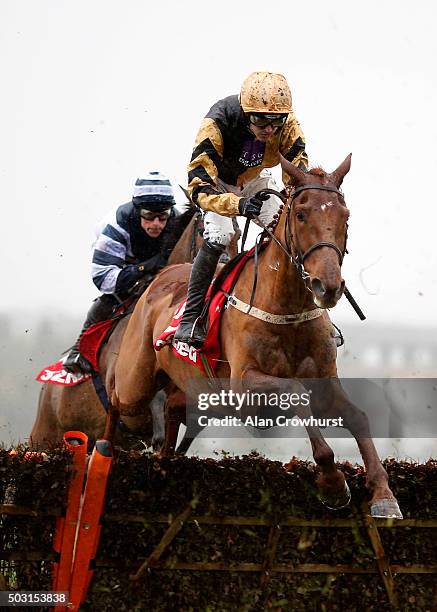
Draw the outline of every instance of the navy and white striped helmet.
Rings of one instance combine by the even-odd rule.
[[[151,171],[142,178],[137,178],[134,188],[132,202],[137,210],[144,208],[154,212],[160,212],[168,209],[176,204],[174,197],[173,189],[169,179],[164,175],[158,171]]]

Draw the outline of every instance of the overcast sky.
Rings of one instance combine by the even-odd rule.
[[[360,3],[314,0],[310,2],[183,2],[132,0],[2,0],[0,7],[0,55],[2,83],[0,102],[0,178],[2,221],[1,262],[1,310],[55,311],[83,317],[97,292],[90,279],[90,248],[94,226],[110,209],[129,200],[135,178],[145,171],[159,169],[186,185],[186,167],[201,119],[216,100],[239,91],[242,80],[255,69],[283,72],[291,86],[295,111],[305,134],[310,162],[331,171],[352,151],[352,169],[342,185],[351,213],[349,251],[344,267],[345,281],[371,322],[434,324],[437,297],[435,224],[437,127],[435,2],[379,1]],[[358,321],[345,299],[336,308],[334,321]]]

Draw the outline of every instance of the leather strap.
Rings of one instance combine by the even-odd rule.
[[[270,313],[245,303],[234,295],[229,295],[227,304],[232,306],[245,314],[248,314],[262,321],[278,325],[293,324],[297,324],[320,317],[326,309],[318,308],[300,313],[281,315]]]

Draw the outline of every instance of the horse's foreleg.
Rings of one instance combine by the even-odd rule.
[[[333,407],[336,416],[342,417],[344,425],[352,434],[356,440],[367,472],[366,485],[372,496],[370,503],[371,512],[373,517],[394,518],[403,518],[396,499],[389,486],[388,475],[381,462],[371,436],[367,415],[351,402],[341,388],[337,388],[334,397]]]
[[[339,509],[348,505],[351,498],[351,494],[343,473],[339,470],[335,464],[333,451],[326,441],[317,427],[306,427],[312,449],[314,460],[320,470],[317,480],[321,501],[328,507],[332,509]],[[309,418],[307,415],[296,414],[302,419]]]
[[[322,502],[332,509],[337,509],[348,505],[350,500],[350,492],[343,473],[339,470],[335,464],[333,451],[327,443],[318,427],[307,424],[306,428],[312,448],[314,460],[320,470],[317,482]],[[290,394],[290,385],[291,381],[270,376],[260,372],[251,370],[244,373],[241,381],[252,391],[256,390],[271,393],[285,393]],[[300,405],[293,407],[293,413],[301,419],[309,419],[313,416],[310,406]],[[299,381],[295,379],[292,391],[298,393],[308,392]]]
[[[193,441],[204,428],[204,427],[195,422],[189,424],[190,425],[180,443],[176,449],[176,453],[181,455],[185,455],[188,451]]]
[[[164,456],[174,455],[180,426],[185,420],[185,404],[182,406],[172,406],[169,410],[168,401],[165,408],[165,437],[163,446],[160,453]]]
[[[166,388],[167,398],[164,408],[165,422],[165,437],[163,446],[160,453],[165,456],[174,454],[176,447],[179,430],[181,424],[185,423],[186,417],[186,397],[184,393],[171,382]]]
[[[54,446],[62,441],[64,431],[61,429],[56,408],[60,404],[59,396],[60,392],[58,387],[53,385],[45,384],[40,391],[37,416],[29,438],[29,445],[32,450],[47,450]]]
[[[103,438],[113,443],[116,431],[118,421],[120,417],[119,409],[110,404],[109,403],[107,414],[104,433]]]
[[[150,408],[152,415],[153,433],[152,442],[152,446],[155,451],[159,451],[164,444],[165,438],[165,412],[166,394],[164,390],[159,390],[150,403]]]

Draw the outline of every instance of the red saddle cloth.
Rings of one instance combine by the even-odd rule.
[[[196,349],[183,342],[173,340],[174,334],[182,317],[186,304],[186,299],[177,306],[170,324],[153,343],[156,351],[160,350],[165,346],[169,346],[175,355],[187,362],[193,364],[207,374],[204,363],[205,360],[208,368],[215,374],[221,352],[220,341],[220,322],[222,313],[225,308],[227,300],[227,295],[232,289],[237,278],[251,256],[254,249],[244,253],[222,282],[219,289],[214,293],[210,301],[208,311],[208,330],[205,342],[201,349]],[[214,283],[212,283],[208,291],[207,298],[209,300]]]
[[[69,386],[67,387],[75,386],[91,378],[91,374],[85,374],[81,373],[77,374],[70,373],[63,369],[63,363],[61,359],[55,363],[45,367],[38,374],[35,378],[38,382],[47,383],[63,386]]]
[[[119,319],[111,319],[91,325],[82,335],[79,344],[79,351],[91,364],[95,372],[99,372],[98,359],[99,352],[102,345],[115,323]],[[75,386],[91,378],[91,375],[83,373],[73,374],[63,369],[63,362],[62,359],[57,362],[46,367],[36,376],[36,380],[40,382],[55,384],[63,386]]]
[[[108,320],[93,324],[87,329],[82,334],[79,345],[79,351],[91,364],[95,372],[99,371],[98,357],[100,349],[108,334],[115,324],[115,319]]]

